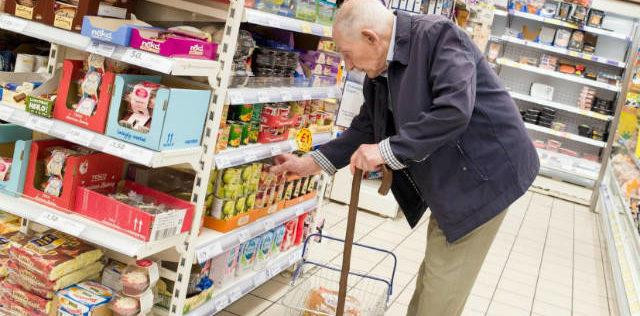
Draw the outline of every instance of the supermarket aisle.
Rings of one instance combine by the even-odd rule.
[[[614,301],[607,292],[600,237],[596,216],[588,211],[586,207],[536,193],[529,192],[511,208],[486,260],[466,306],[464,315],[609,315],[609,305]],[[404,315],[413,291],[416,274],[425,249],[427,220],[423,220],[416,229],[410,230],[404,219],[391,220],[362,212],[358,216],[357,239],[361,242],[393,250],[399,258],[399,264],[392,304],[386,315]],[[285,315],[285,309],[275,302],[289,290],[286,276],[278,276],[227,308],[221,315]],[[346,206],[329,202],[325,207],[329,235],[344,236],[346,224]],[[356,255],[352,261],[353,268],[375,272],[386,271],[390,263],[389,259],[364,260]],[[339,249],[323,249],[325,257],[340,262]]]

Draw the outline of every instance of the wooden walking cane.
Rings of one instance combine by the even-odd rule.
[[[360,187],[362,179],[363,173],[361,169],[356,168],[353,178],[349,208],[347,225],[344,245],[342,266],[339,286],[338,303],[336,310],[336,315],[340,316],[344,315],[344,309],[345,305],[348,279],[350,268],[351,253],[358,207]],[[392,172],[383,164],[382,169],[383,174],[382,183],[378,191],[379,194],[386,195],[391,187],[392,179]]]

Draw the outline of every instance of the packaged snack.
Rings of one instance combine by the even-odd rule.
[[[261,238],[260,236],[253,238],[246,242],[243,247],[242,251],[239,256],[237,269],[236,271],[236,275],[242,275],[251,270],[252,270],[255,261],[258,248]]]
[[[560,2],[560,5],[557,12],[556,17],[557,19],[566,20],[568,19],[570,14],[572,10],[572,4],[567,2]]]
[[[598,38],[597,35],[590,33],[584,33],[584,40],[582,50],[586,53],[594,53],[597,43]]]
[[[219,289],[223,287],[227,282],[231,281],[235,274],[239,256],[240,245],[233,247],[230,250],[226,251],[212,259],[211,263],[211,267],[209,277],[214,283],[214,286]]]
[[[554,46],[565,48],[569,45],[569,43],[571,36],[571,31],[564,29],[558,29],[556,32],[554,42]]]
[[[38,296],[24,289],[18,284],[8,281],[4,281],[1,289],[2,295],[5,299],[9,299],[14,301],[19,304],[28,309],[40,310],[44,314],[48,314],[52,312],[54,305],[52,300],[45,299]]]
[[[138,314],[140,310],[140,303],[138,299],[130,297],[124,296],[116,296],[112,301],[109,308],[113,311],[114,315],[123,316],[133,316]]]
[[[580,5],[575,4],[571,17],[572,22],[576,23],[580,25],[584,24],[586,20],[588,11],[587,7]]]
[[[584,41],[584,32],[583,32],[579,30],[574,30],[572,34],[568,45],[568,49],[576,51],[582,51],[582,49]]]
[[[228,146],[232,147],[236,147],[240,146],[242,139],[243,129],[243,125],[239,122],[232,121],[230,122],[229,123],[229,129]]]
[[[0,157],[0,181],[8,181],[10,176],[10,171],[12,162],[12,158],[2,157]]]
[[[307,310],[311,311],[310,315],[314,312],[318,312],[324,314],[328,314],[332,315],[336,313],[338,297],[338,292],[326,288],[321,286],[310,290],[305,303]],[[356,316],[363,315],[359,301],[355,298],[349,295],[346,296],[344,315],[349,316]]]
[[[259,247],[257,248],[256,261],[255,268],[259,270],[259,269],[264,268],[264,264],[266,260],[270,257],[273,245],[274,239],[274,230],[270,230],[260,236],[261,238]]]
[[[593,27],[601,27],[604,17],[605,13],[602,11],[591,8],[589,12],[588,20],[587,21],[587,25]]]
[[[141,296],[148,288],[153,287],[159,278],[159,270],[156,263],[147,259],[143,259],[141,260],[137,260],[135,264],[127,266],[127,268],[123,271],[121,279],[122,285],[122,294],[129,296]]]
[[[79,239],[54,230],[50,230],[40,235],[31,238],[22,248],[13,244],[10,250],[10,257],[15,260],[22,266],[44,276],[49,280],[56,280],[67,274],[82,268],[98,260],[103,254],[101,250],[87,244],[83,241]]]
[[[8,264],[10,273],[7,279],[22,286],[21,287],[43,298],[52,299],[56,291],[79,282],[95,278],[100,275],[104,265],[99,261],[97,261],[71,273],[65,275],[53,281],[48,280],[41,275],[21,266],[20,264],[10,259]]]
[[[28,242],[28,241],[32,236],[24,234],[19,232],[10,233],[0,236],[0,280],[5,278],[9,271],[10,252],[10,248],[15,245],[15,247],[21,247]]]
[[[0,211],[0,234],[10,234],[16,232],[20,229],[20,218],[12,214]]]
[[[273,238],[273,242],[271,252],[274,255],[280,252],[283,242],[285,237],[286,229],[285,225],[281,225],[273,229],[274,236]]]
[[[281,252],[287,251],[289,249],[293,246],[295,240],[297,225],[298,227],[298,219],[297,217],[285,223],[284,228],[285,226],[285,233],[283,239],[283,241],[281,247]]]
[[[58,315],[80,315],[84,316],[97,315],[109,315],[108,304],[113,299],[113,291],[107,287],[95,282],[82,282],[60,291],[56,294],[58,305]]]
[[[128,86],[128,92],[123,99],[128,103],[127,111],[123,112],[124,116],[119,121],[120,125],[142,133],[148,133],[151,126],[152,115],[155,104],[155,98],[158,90],[164,86],[157,83],[147,81],[143,81]]]

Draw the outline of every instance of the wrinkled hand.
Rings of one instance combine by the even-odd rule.
[[[379,148],[379,144],[363,144],[355,151],[351,158],[350,165],[349,165],[352,175],[355,171],[355,168],[359,168],[365,172],[379,170],[381,166],[385,163]]]
[[[274,157],[275,166],[271,167],[271,172],[278,173],[286,171],[292,173],[301,177],[305,177],[309,175],[319,173],[322,169],[315,162],[312,157],[308,156],[299,157],[295,155],[291,154],[284,154]]]

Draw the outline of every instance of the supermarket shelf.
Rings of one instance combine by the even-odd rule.
[[[576,157],[561,154],[556,152],[552,152],[544,149],[537,149],[540,160],[540,174],[548,177],[560,179],[567,182],[591,188],[595,186],[595,181],[597,180],[601,164],[599,163]]]
[[[305,213],[315,208],[318,203],[316,198],[312,199],[277,212],[250,224],[236,229],[227,233],[223,233],[202,227],[201,233],[196,242],[195,256],[198,262],[203,263],[207,260],[212,258],[234,246],[260,235],[273,228],[284,223],[294,217]]]
[[[595,34],[606,36],[622,40],[629,41],[631,40],[631,37],[627,34],[620,33],[603,29],[587,26],[579,26],[579,25],[552,18],[543,17],[538,15],[525,12],[521,12],[513,10],[509,10],[509,15],[510,15],[522,18],[541,22],[562,27],[581,30]]]
[[[524,101],[565,111],[585,116],[602,120],[608,121],[613,119],[613,116],[605,115],[591,111],[585,110],[578,107],[541,99],[528,95],[515,92],[510,92],[511,98],[519,100]]]
[[[573,51],[568,49],[540,43],[505,35],[497,38],[502,41],[525,46],[559,54],[563,55],[577,58],[617,67],[622,68],[626,67],[626,63],[621,61],[614,60],[585,53]]]
[[[38,116],[4,103],[0,103],[0,119],[46,134],[125,159],[136,163],[155,168],[175,165],[187,163],[195,166],[200,156],[201,150],[200,146],[188,149],[165,151],[161,152],[155,151],[134,145],[60,121],[53,119],[49,119]]]
[[[538,67],[520,63],[514,61],[506,58],[499,58],[495,61],[501,65],[522,70],[531,72],[564,80],[608,90],[616,92],[620,92],[620,88],[618,86],[605,83],[593,80],[588,79],[574,75],[569,74],[565,74],[560,72],[543,69]]]
[[[611,263],[616,299],[622,315],[637,315],[640,311],[640,238],[631,218],[629,209],[626,202],[621,195],[621,191],[614,176],[607,170],[609,181],[602,184],[600,188],[600,204],[602,208],[601,215],[602,225]]]
[[[302,246],[298,246],[278,255],[274,258],[268,261],[265,268],[257,271],[252,271],[241,277],[219,290],[215,290],[212,299],[185,315],[189,316],[205,316],[212,315],[222,310],[243,296],[249,293],[267,281],[301,260],[303,251]]]
[[[227,103],[232,104],[244,104],[265,103],[286,102],[290,101],[311,100],[320,99],[335,98],[340,94],[336,85],[331,86],[317,87],[279,87],[257,88],[241,87],[243,88],[231,88],[227,90]]]
[[[231,167],[264,159],[283,153],[291,152],[297,150],[297,146],[294,140],[287,140],[279,142],[262,144],[252,144],[243,146],[236,148],[230,148],[215,155],[214,159],[216,168],[221,169]],[[321,133],[319,134],[314,134],[312,141],[313,146],[321,145],[327,142],[331,139],[331,133]]]
[[[211,60],[178,58],[169,58],[155,54],[127,47],[117,46],[105,43],[92,42],[91,39],[80,34],[64,30],[32,21],[19,18],[6,14],[0,14],[0,29],[11,31],[53,43],[79,50],[97,54],[141,67],[167,74],[171,74],[181,76],[211,76],[220,69],[219,62]]]
[[[506,10],[500,9],[495,9],[494,11],[494,15],[497,16],[501,16],[505,17],[508,16],[508,12]]]
[[[157,253],[170,248],[182,245],[186,237],[186,233],[158,241],[146,242],[139,240],[107,227],[77,214],[63,212],[27,199],[0,194],[0,209],[26,219],[55,229],[74,236],[86,241],[128,256],[138,258],[143,258]]]
[[[564,132],[557,131],[552,129],[537,125],[524,122],[527,129],[548,134],[551,135],[568,139],[590,145],[603,148],[606,146],[606,142],[601,141],[577,135],[572,133]]]
[[[331,37],[332,33],[332,29],[331,26],[324,25],[278,15],[249,8],[245,8],[243,21],[249,23],[291,31],[310,34],[325,37]]]

